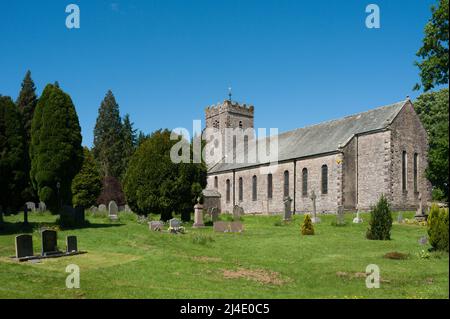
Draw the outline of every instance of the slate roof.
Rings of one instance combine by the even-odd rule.
[[[351,139],[355,135],[383,129],[390,125],[404,105],[410,100],[405,100],[393,104],[373,109],[365,112],[352,115],[339,119],[329,121],[279,134],[278,139],[279,156],[277,161],[282,161],[299,158],[334,152],[338,150],[340,146],[345,146]],[[267,163],[262,162],[252,163],[226,163],[223,161],[209,168],[208,173],[214,173],[258,165]],[[265,139],[259,139],[258,143],[264,142]],[[253,151],[250,147],[249,152]]]

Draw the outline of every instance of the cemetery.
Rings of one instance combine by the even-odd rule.
[[[426,227],[415,221],[416,212],[393,212],[392,238],[388,241],[372,241],[364,238],[371,215],[367,213],[359,213],[358,222],[353,222],[357,214],[340,212],[334,215],[322,215],[313,222],[314,214],[308,214],[315,235],[301,235],[306,214],[291,214],[289,199],[285,198],[286,209],[283,213],[267,216],[254,216],[247,214],[237,205],[232,212],[218,213],[218,209],[203,210],[201,204],[195,205],[192,221],[183,223],[178,215],[166,222],[159,220],[159,215],[139,216],[124,210],[118,211],[113,203],[101,208],[85,210],[84,217],[88,222],[82,227],[70,229],[58,228],[55,223],[59,217],[46,212],[30,211],[28,216],[29,230],[22,234],[23,214],[3,216],[3,230],[0,236],[0,279],[2,283],[0,298],[32,297],[37,298],[448,298],[448,253],[434,252],[424,253],[430,246]],[[65,289],[65,266],[75,264],[81,268],[81,289]],[[381,287],[377,289],[366,289],[364,272],[368,264],[377,264],[381,270]],[[385,256],[404,256],[397,259]]]

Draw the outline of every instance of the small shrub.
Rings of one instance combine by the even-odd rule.
[[[369,223],[369,228],[366,234],[367,239],[374,240],[390,240],[391,230],[393,221],[391,212],[389,204],[387,200],[382,194],[378,202],[371,212],[371,219]]]
[[[402,260],[406,259],[410,256],[408,254],[397,252],[393,251],[395,252],[390,252],[385,254],[383,257],[387,259]]]
[[[211,243],[215,241],[211,236],[200,234],[195,234],[192,239],[192,242],[195,244],[204,245],[208,245],[206,244]]]
[[[309,215],[310,214],[305,214],[304,221],[301,227],[301,234],[304,235],[314,235],[314,229],[311,218]]]
[[[433,250],[440,251],[449,251],[449,220],[448,209],[440,208],[437,204],[433,204],[431,208],[430,213],[428,217],[428,230],[427,230],[431,246],[432,246]]]

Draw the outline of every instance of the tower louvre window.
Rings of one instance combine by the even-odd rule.
[[[252,179],[252,200],[255,201],[257,200],[257,177],[255,174]]]
[[[228,178],[226,181],[226,201],[229,202],[230,202],[230,201],[231,195],[230,197],[231,189],[230,181]]]
[[[268,199],[272,199],[273,197],[273,179],[272,174],[268,174],[267,179],[267,184],[268,189],[267,187],[268,196],[267,194]]]
[[[241,176],[239,179],[239,196],[238,194],[239,201],[241,201],[242,203],[243,199],[243,179]]]

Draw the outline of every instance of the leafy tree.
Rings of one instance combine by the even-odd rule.
[[[0,186],[0,206],[9,211],[15,211],[24,204],[23,193],[27,185],[27,153],[24,130],[23,132],[22,122],[19,110],[10,97],[4,97],[0,96]]]
[[[170,140],[171,131],[165,130],[158,130],[145,139],[130,159],[124,182],[124,189],[127,201],[133,211],[140,214],[160,213],[163,220],[167,220],[171,218],[173,212],[181,213],[184,220],[188,220],[193,209],[193,204],[200,190],[206,186],[206,167],[203,163],[199,164],[183,163],[176,163],[172,162],[170,155],[171,148],[180,140]],[[192,153],[191,144],[187,141],[186,142]]]
[[[111,176],[105,176],[102,180],[102,185],[101,192],[97,200],[97,204],[104,204],[108,206],[110,201],[115,201],[117,205],[122,206],[126,203],[121,183],[119,179]]]
[[[37,197],[32,187],[30,177],[29,179],[30,171],[29,146],[31,142],[31,126],[34,113],[37,103],[37,98],[35,85],[31,77],[31,72],[28,70],[24,78],[21,86],[21,90],[17,99],[16,103],[21,113],[22,117],[22,123],[25,133],[26,155],[26,160],[27,166],[26,170],[27,182],[28,185],[24,192],[25,200],[28,201],[36,201]]]
[[[122,124],[119,111],[119,107],[112,92],[109,90],[100,105],[99,112],[94,131],[94,156],[100,165],[100,169],[103,176],[110,176],[120,178],[124,170],[123,167],[123,135]]]
[[[376,240],[390,240],[390,237],[392,225],[392,216],[389,204],[385,196],[381,194],[381,196],[375,207],[371,210],[371,219],[369,223],[369,228],[366,234],[367,239]]]
[[[136,130],[133,128],[133,124],[130,119],[129,114],[126,114],[123,121],[122,131],[123,141],[122,154],[123,166],[124,170],[122,175],[124,175],[130,158],[134,152],[136,148],[137,142]]]
[[[144,133],[141,131],[140,130],[137,137],[136,146],[136,147],[140,146],[149,136]]]
[[[438,85],[448,84],[449,60],[449,0],[440,0],[437,9],[434,5],[432,8],[432,17],[426,25],[425,28],[425,36],[423,40],[423,45],[416,54],[418,57],[422,59],[421,62],[414,62],[419,67],[421,80],[424,91],[428,91]],[[420,89],[420,85],[416,84],[415,88],[416,90]]]
[[[427,222],[427,230],[429,237],[431,246],[434,250],[449,251],[449,218],[448,209],[440,208],[437,204],[433,204],[430,210]]]
[[[102,182],[99,170],[96,162],[92,154],[86,146],[83,150],[84,156],[83,164],[81,170],[75,177],[72,182],[72,191],[73,197],[72,201],[74,206],[82,206],[86,208],[96,204],[96,201],[100,193],[102,185]]]
[[[71,204],[72,199],[71,190],[72,179],[80,170],[83,160],[83,155],[81,131],[77,114],[70,96],[54,85],[49,84],[45,88],[36,108],[32,123],[30,152],[31,162],[31,179],[34,188],[37,192],[40,200],[46,203],[51,212],[56,212],[60,204]]]
[[[439,200],[448,201],[449,189],[448,183],[449,175],[448,173],[449,161],[449,90],[450,89],[446,88],[436,92],[425,93],[418,97],[414,104],[415,109],[428,134],[429,146],[427,177],[433,186],[433,200]]]

